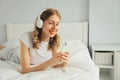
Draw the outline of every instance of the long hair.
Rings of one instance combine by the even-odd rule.
[[[33,48],[38,49],[40,48],[40,44],[42,39],[41,35],[42,31],[42,28],[39,28],[37,25],[37,17],[34,24],[35,28],[33,32]],[[49,18],[50,16],[55,15],[57,15],[61,20],[61,16],[60,12],[59,12],[55,9],[49,8],[47,9],[41,13],[40,18],[43,22]],[[48,50],[58,49],[60,45],[60,37],[57,33],[54,37],[50,37],[48,48]]]

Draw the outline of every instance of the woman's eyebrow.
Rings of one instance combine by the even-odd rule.
[[[61,23],[59,21],[57,22],[53,20],[48,20],[52,22]]]

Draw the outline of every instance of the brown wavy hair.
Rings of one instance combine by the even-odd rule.
[[[33,32],[33,48],[38,49],[40,48],[40,44],[42,39],[41,35],[42,31],[42,28],[37,27],[37,21],[38,17],[37,17],[34,24],[35,28]],[[61,21],[61,16],[60,11],[59,13],[56,9],[50,8],[47,9],[41,13],[40,18],[43,22],[49,18],[49,17],[53,15],[57,15],[60,19]],[[50,38],[48,48],[48,50],[58,49],[60,45],[60,37],[57,33],[55,36]]]

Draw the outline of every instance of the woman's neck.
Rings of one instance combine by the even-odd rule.
[[[45,42],[48,42],[50,38],[51,37],[46,36],[42,31],[42,39],[41,40]]]

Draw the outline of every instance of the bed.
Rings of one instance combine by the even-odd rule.
[[[21,74],[20,71],[20,64],[18,64],[8,60],[4,60],[0,59],[0,80],[99,80],[99,69],[94,63],[91,59],[90,56],[87,46],[88,46],[88,23],[86,22],[81,22],[77,23],[61,23],[61,25],[60,29],[58,33],[60,34],[61,38],[61,46],[60,50],[64,51],[65,50],[69,51],[70,55],[69,63],[68,66],[67,66],[63,68],[49,68],[43,71],[32,72],[24,74]],[[28,23],[14,24],[11,23],[6,25],[7,37],[7,41],[2,45],[7,46],[9,46],[7,50],[6,48],[6,52],[5,50],[5,48],[0,51],[0,53],[9,52],[10,49],[14,48],[14,47],[19,45],[18,38],[21,34],[25,32],[30,31],[34,28],[32,23]]]

